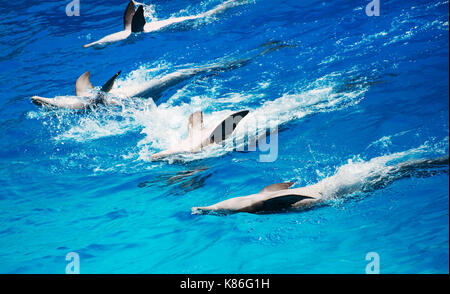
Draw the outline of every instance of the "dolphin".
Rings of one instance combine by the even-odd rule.
[[[162,95],[165,91],[177,85],[198,75],[208,73],[216,73],[222,71],[231,70],[243,66],[248,63],[251,59],[242,59],[223,63],[219,63],[203,67],[182,69],[154,79],[141,83],[140,87],[136,89],[129,89],[132,91],[127,91],[127,97],[151,98],[156,102]],[[40,106],[44,106],[56,108],[79,109],[85,109],[97,104],[112,105],[116,105],[120,103],[110,99],[106,102],[104,93],[111,91],[115,80],[121,72],[118,73],[105,84],[95,98],[84,97],[93,87],[89,80],[90,72],[88,71],[78,78],[76,85],[76,96],[66,96],[62,97],[48,98],[37,96],[33,96],[31,99],[33,103]],[[103,95],[99,93],[104,92]]]
[[[319,191],[315,191],[307,188],[288,189],[295,183],[291,182],[273,184],[266,187],[256,194],[228,199],[213,205],[204,207],[192,207],[192,214],[206,214],[211,213],[222,214],[242,212],[253,213],[271,213],[294,208],[305,208],[313,205],[320,201],[321,197]]]
[[[245,66],[258,57],[283,48],[293,48],[293,45],[281,44],[263,45],[262,44],[263,50],[249,57],[234,60],[217,62],[218,63],[210,64],[205,66],[182,69],[142,83],[139,88],[132,92],[127,93],[129,97],[151,98],[156,102],[162,95],[165,91],[177,85],[198,75],[205,74],[214,74],[225,71],[232,70]]]
[[[344,183],[338,174],[312,185],[293,189],[289,189],[295,184],[292,182],[288,182],[273,184],[266,187],[257,193],[251,195],[232,198],[223,201],[210,206],[192,208],[192,214],[225,214],[242,212],[253,213],[273,213],[296,210],[302,210],[310,208],[332,198],[340,197],[360,191],[367,192],[382,188],[396,180],[411,176],[422,177],[431,176],[442,172],[448,174],[449,157],[445,156],[437,159],[424,159],[409,161],[388,167],[387,172],[374,173],[372,172],[365,183],[360,178],[350,179]],[[343,182],[336,186],[335,183],[340,180]],[[330,187],[332,187],[332,195],[329,195]],[[447,167],[443,171],[442,167]]]
[[[90,81],[90,72],[88,71],[81,75],[78,79],[75,86],[76,96],[69,96],[50,98],[35,96],[31,97],[31,100],[35,105],[53,108],[58,108],[80,110],[92,108],[101,105],[111,105],[119,104],[115,101],[110,99],[106,100],[106,95],[112,88],[116,78],[120,75],[121,71],[117,73],[106,82],[99,91],[93,91],[94,89]]]
[[[104,46],[127,39],[132,33],[146,33],[158,31],[175,25],[198,19],[210,17],[216,14],[222,13],[228,9],[237,5],[243,2],[242,0],[229,0],[206,12],[196,15],[180,17],[175,17],[164,20],[154,21],[147,23],[144,16],[144,9],[143,5],[139,5],[137,9],[136,9],[133,1],[130,1],[125,11],[123,19],[124,19],[124,28],[123,30],[106,36],[94,42],[84,45],[85,49],[92,46]]]
[[[181,69],[165,75],[142,83],[139,89],[137,89],[133,92],[128,92],[129,97],[152,98],[156,102],[162,95],[165,91],[173,87],[198,75],[211,73],[212,74],[224,71],[231,70],[244,66],[252,59],[250,58],[246,59],[243,59],[210,65],[202,67]]]
[[[198,75],[207,74],[216,74],[220,72],[236,69],[247,65],[254,59],[258,57],[283,48],[291,48],[295,46],[282,43],[279,41],[269,43],[259,46],[264,49],[249,57],[226,61],[222,61],[201,66],[182,69],[152,79],[148,81],[141,82],[138,87],[134,87],[131,89],[126,89],[126,97],[152,98],[156,102],[162,95],[165,91],[173,87]],[[104,92],[100,97],[103,99],[94,99],[83,97],[83,92],[89,92],[93,87],[89,80],[89,72],[87,72],[78,79],[76,87],[77,92],[76,97],[69,96],[51,98],[47,98],[36,96],[32,97],[32,101],[38,105],[57,108],[84,109],[91,107],[98,104],[113,105],[117,105],[120,103],[112,99],[105,100]],[[116,79],[121,72],[119,72],[104,85],[101,91],[121,95],[118,93],[114,93],[113,84]]]
[[[205,128],[203,124],[203,111],[198,111],[190,115],[188,125],[188,137],[177,146],[152,155],[150,159],[158,160],[171,155],[179,154],[200,152],[204,148],[212,144],[217,144],[222,142],[228,138],[232,134],[239,123],[249,112],[248,110],[242,110],[229,115],[219,123],[210,128]]]
[[[279,49],[292,46],[284,44],[266,48],[253,56],[229,61],[223,61],[199,67],[186,68],[178,70],[151,80],[142,82],[137,88],[127,89],[127,97],[151,98],[156,102],[162,95],[165,91],[173,87],[198,75],[205,74],[215,74],[219,72],[236,69],[244,66],[250,63],[255,58]],[[89,80],[90,73],[86,72],[77,80],[76,87],[76,96],[69,96],[50,98],[46,98],[34,95],[31,99],[36,105],[56,108],[79,109],[86,109],[99,104],[110,105],[118,105],[120,103],[112,99],[106,99],[105,93],[108,92],[115,94],[112,88],[115,81],[121,72],[121,70],[109,80],[102,88],[100,92],[98,92],[96,97],[85,97],[86,94],[91,94],[93,87]],[[267,47],[265,44],[261,46]]]

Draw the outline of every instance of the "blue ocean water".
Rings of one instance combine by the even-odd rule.
[[[65,12],[68,1],[0,1],[0,68],[0,273],[65,273],[67,252],[79,253],[81,273],[365,273],[368,251],[380,254],[380,273],[449,273],[449,172],[429,177],[414,177],[401,179],[382,189],[328,201],[325,205],[308,211],[273,214],[191,215],[191,207],[210,205],[228,198],[252,194],[273,183],[293,180],[297,187],[313,184],[337,174],[340,180],[357,177],[361,182],[368,181],[367,173],[388,168],[378,159],[389,158],[432,158],[448,155],[449,104],[449,1],[380,1],[380,16],[368,17],[364,10],[369,1],[265,0],[246,1],[218,15],[159,32],[135,35],[126,40],[101,48],[82,48],[86,44],[123,29],[122,21],[126,0],[104,2],[80,0],[80,16],[68,17]],[[255,118],[279,127],[277,157],[274,162],[261,162],[259,152],[236,152],[216,149],[172,161],[152,162],[149,156],[171,146],[187,134],[187,118],[192,111],[203,110],[207,122],[226,113],[247,108]],[[257,57],[244,66],[227,71],[197,76],[167,90],[156,103],[149,99],[132,98],[124,107],[77,113],[58,110],[44,110],[31,103],[30,96],[37,95],[48,97],[75,95],[75,80],[89,69],[93,85],[98,87],[119,70],[123,71],[112,92],[123,98],[145,82],[175,71],[254,55],[272,44],[287,44],[282,48]],[[145,1],[147,21],[200,14],[220,4],[224,0],[186,1],[178,0],[166,1]]]

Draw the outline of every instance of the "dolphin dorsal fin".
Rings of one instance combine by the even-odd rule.
[[[198,111],[193,113],[192,113],[189,118],[188,127],[188,135],[191,139],[192,138],[199,132],[203,129],[203,113],[202,111]]]
[[[133,33],[142,32],[146,23],[144,15],[144,9],[142,5],[140,5],[137,9],[133,16],[131,24],[131,30]]]
[[[116,79],[121,73],[121,71],[120,71],[117,73],[105,83],[101,89],[101,91],[105,92],[109,92],[112,88]]]
[[[135,13],[135,6],[133,1],[130,1],[125,11],[124,16],[124,30],[131,30],[131,26],[133,17]]]
[[[295,183],[291,182],[286,182],[284,183],[278,183],[270,185],[261,190],[260,193],[268,192],[272,192],[277,191],[289,189]]]
[[[92,89],[93,89],[93,87],[91,83],[89,77],[90,77],[90,73],[91,72],[87,71],[77,79],[76,84],[76,96],[82,96],[87,90]]]
[[[223,141],[228,138],[235,129],[240,121],[250,112],[248,110],[244,110],[242,111],[236,112],[230,115],[226,118],[214,129],[209,138],[210,142],[213,143],[219,143]]]

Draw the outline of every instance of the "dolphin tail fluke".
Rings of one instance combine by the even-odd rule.
[[[106,104],[106,94],[104,93],[108,93],[112,88],[116,79],[121,73],[121,71],[120,71],[117,73],[104,84],[101,89],[100,92],[98,92],[93,102],[94,102],[94,105],[102,105]]]
[[[127,30],[131,30],[131,28],[133,17],[135,14],[135,6],[133,1],[130,1],[125,11],[124,16],[124,29]]]
[[[101,91],[105,92],[109,92],[112,88],[114,84],[114,83],[117,78],[121,73],[121,71],[120,71],[117,73],[105,83],[101,89]]]
[[[144,9],[142,5],[138,7],[132,18],[131,25],[131,30],[133,33],[142,32],[146,23],[144,15]]]
[[[229,116],[218,125],[214,130],[210,136],[209,139],[211,143],[219,143],[223,141],[228,138],[235,129],[239,123],[249,112],[248,110],[244,110],[242,111],[236,112]]]
[[[75,85],[76,91],[76,95],[78,96],[82,96],[87,90],[92,89],[93,89],[93,87],[91,83],[89,78],[90,76],[90,72],[88,71],[81,75],[76,82],[76,87]]]

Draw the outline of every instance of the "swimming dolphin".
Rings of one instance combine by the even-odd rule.
[[[213,205],[204,207],[192,207],[192,214],[201,214],[214,213],[221,214],[241,212],[254,213],[263,213],[278,212],[284,209],[306,207],[311,206],[320,200],[320,195],[318,191],[314,191],[306,188],[288,189],[295,183],[291,182],[286,182],[269,185],[256,194],[228,199]]]
[[[271,47],[263,44],[264,50],[250,57],[227,61],[223,61],[199,67],[195,67],[183,69],[158,77],[148,81],[141,82],[138,87],[134,87],[131,89],[126,89],[126,97],[152,98],[155,102],[160,98],[165,91],[177,85],[198,75],[205,74],[215,74],[219,72],[236,69],[244,66],[248,64],[255,58],[279,49],[293,46],[282,44]],[[106,83],[96,97],[83,97],[87,94],[94,88],[89,80],[89,72],[85,72],[77,81],[76,86],[76,96],[69,96],[50,98],[46,98],[38,96],[31,97],[33,103],[37,105],[56,108],[79,109],[86,109],[99,104],[110,105],[117,105],[120,103],[112,99],[105,99],[105,92],[109,92],[114,95],[113,84],[116,79],[121,72],[118,73]]]
[[[138,33],[142,32],[147,33],[157,31],[177,24],[184,23],[193,20],[209,17],[222,12],[243,2],[242,0],[229,0],[206,12],[196,15],[170,18],[165,20],[154,21],[147,23],[144,16],[144,7],[141,5],[136,9],[133,1],[130,1],[124,13],[124,30],[118,32],[104,37],[97,41],[84,45],[85,49],[92,46],[104,46],[109,44],[127,39],[132,33]]]
[[[162,95],[165,91],[173,87],[198,75],[207,74],[216,74],[220,72],[232,70],[245,66],[251,62],[254,59],[258,57],[283,48],[291,48],[295,46],[289,45],[279,42],[272,44],[262,44],[263,50],[249,57],[242,58],[226,61],[222,61],[201,66],[182,69],[145,81],[140,82],[139,85],[130,89],[126,89],[126,97],[152,98],[156,102]]]
[[[165,91],[175,86],[200,74],[215,73],[222,71],[231,70],[243,66],[248,63],[251,59],[243,59],[239,60],[222,63],[219,63],[202,67],[182,69],[153,79],[148,81],[141,82],[138,88],[127,89],[127,97],[151,98],[156,102],[162,95]],[[87,72],[78,79],[76,86],[77,92],[76,97],[68,97],[46,98],[38,96],[34,96],[31,98],[33,103],[37,105],[58,108],[81,109],[85,109],[97,101],[94,105],[103,100],[93,99],[95,100],[84,98],[82,93],[93,88],[89,80],[89,72]],[[104,105],[116,105],[118,103],[111,99]],[[111,83],[107,91],[102,88],[103,92],[109,92],[114,84]],[[113,81],[117,78],[118,74],[116,74]]]
[[[289,45],[280,42],[273,44],[262,44],[263,50],[249,57],[227,61],[223,61],[204,66],[182,69],[148,81],[141,83],[140,87],[133,92],[128,92],[127,95],[131,97],[151,98],[156,102],[166,90],[171,88],[198,75],[205,74],[214,74],[220,72],[236,69],[245,66],[250,63],[253,59],[283,48],[291,48],[295,46]]]
[[[184,140],[176,147],[162,151],[151,156],[153,160],[161,159],[170,155],[188,153],[200,152],[205,147],[215,143],[217,144],[222,142],[228,138],[232,134],[239,123],[249,112],[248,110],[242,110],[234,113],[228,116],[218,124],[213,126],[212,128],[205,128],[203,124],[203,111],[198,111],[190,115],[188,125],[188,137]]]
[[[106,100],[106,95],[112,88],[116,78],[120,75],[121,71],[117,73],[105,83],[99,91],[93,91],[94,88],[91,83],[89,78],[91,73],[88,71],[81,75],[78,79],[75,86],[76,96],[69,96],[50,98],[35,96],[31,97],[31,100],[35,105],[55,108],[72,109],[79,110],[91,108],[100,105],[118,104],[113,99]]]
[[[337,175],[325,179],[313,185],[292,189],[289,188],[295,183],[289,182],[273,184],[266,187],[256,194],[228,199],[213,205],[204,207],[192,207],[192,214],[223,214],[243,212],[252,213],[272,213],[293,210],[301,210],[310,208],[331,198],[340,197],[360,191],[365,192],[371,191],[382,188],[396,180],[406,177],[417,176],[422,177],[431,176],[440,172],[448,173],[449,157],[445,156],[437,159],[424,159],[405,162],[393,166],[389,166],[386,172],[371,172],[365,183],[359,178],[350,179],[345,181]],[[332,195],[328,195],[331,186]],[[447,170],[440,170],[446,165]],[[343,181],[336,186],[338,180]]]
[[[223,71],[232,70],[246,65],[251,59],[243,59],[222,63],[218,63],[201,67],[181,69],[163,76],[154,78],[154,79],[148,81],[142,82],[140,87],[134,91],[128,92],[129,97],[152,98],[156,102],[162,95],[165,91],[173,87],[198,75],[211,73],[212,74]]]

